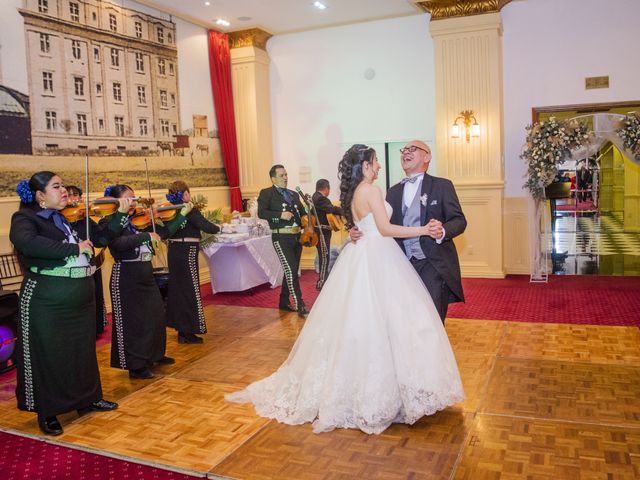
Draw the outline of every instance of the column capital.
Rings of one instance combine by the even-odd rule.
[[[507,4],[512,0],[430,0],[428,1],[415,1],[417,6],[426,12],[431,14],[431,20],[436,20],[454,17],[461,17],[481,14],[498,12]]]
[[[258,28],[250,29],[232,32],[228,33],[229,37],[230,48],[232,49],[250,46],[266,50],[266,43],[272,36],[271,34]]]

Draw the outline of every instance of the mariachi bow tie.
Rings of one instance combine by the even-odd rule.
[[[293,200],[293,196],[292,196],[291,192],[286,189],[280,188],[278,188],[279,193],[281,194],[287,203],[291,204]]]

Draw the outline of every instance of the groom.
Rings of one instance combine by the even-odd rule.
[[[464,301],[459,262],[453,238],[464,232],[467,224],[452,182],[446,179],[430,176],[427,172],[431,159],[431,148],[422,141],[412,140],[401,151],[401,163],[406,176],[400,183],[393,186],[388,190],[386,200],[393,208],[393,214],[390,220],[393,224],[409,226],[429,225],[430,236],[399,240],[397,241],[422,279],[434,302],[443,323],[445,319],[449,303]]]
[[[408,226],[429,225],[429,236],[416,237],[396,240],[416,270],[430,294],[443,323],[446,317],[449,303],[464,301],[459,262],[453,238],[464,232],[467,223],[452,182],[446,179],[434,177],[426,173],[431,160],[431,148],[422,141],[414,140],[405,145],[401,150],[401,163],[406,176],[401,182],[391,187],[387,193],[386,200],[394,209],[390,220],[392,224]],[[355,242],[362,234],[358,232],[351,236]]]

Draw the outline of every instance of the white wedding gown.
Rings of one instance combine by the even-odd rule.
[[[371,212],[356,224],[364,234],[357,244],[348,244],[340,254],[287,359],[273,375],[248,385],[244,390],[226,395],[227,400],[240,403],[253,403],[259,415],[292,425],[313,422],[313,432],[331,431],[335,428],[358,428],[367,433],[379,434],[392,423],[412,424],[425,415],[430,415],[462,400],[464,393],[455,358],[443,326],[430,296],[418,275],[393,238],[380,235]],[[390,205],[386,204],[389,215]]]

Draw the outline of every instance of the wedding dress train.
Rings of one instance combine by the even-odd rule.
[[[355,223],[364,234],[357,244],[348,244],[340,254],[287,359],[273,375],[248,385],[245,389],[225,396],[228,401],[254,404],[258,414],[288,424],[312,422],[314,432],[330,431],[335,428],[358,428],[367,433],[378,434],[392,423],[412,424],[425,415],[430,415],[462,400],[464,393],[455,358],[445,331],[432,300],[418,275],[393,238],[384,237],[378,232],[372,213]],[[389,215],[390,205],[386,204]]]

